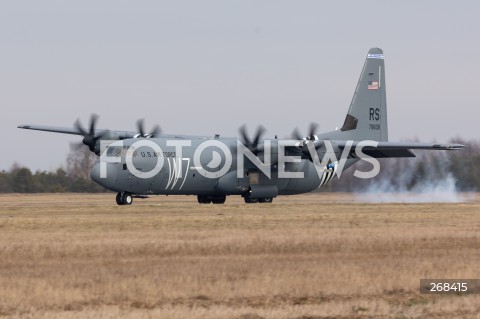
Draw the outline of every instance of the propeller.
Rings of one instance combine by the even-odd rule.
[[[81,124],[79,119],[76,120],[74,124],[75,127],[78,131],[84,138],[83,138],[82,142],[89,147],[90,151],[91,151],[98,155],[99,151],[96,148],[97,141],[102,138],[105,134],[107,132],[103,132],[99,133],[101,134],[95,135],[95,131],[96,123],[98,119],[98,115],[94,114],[92,114],[90,120],[89,130],[87,131]]]
[[[253,153],[254,153],[256,156],[261,149],[259,145],[260,140],[262,136],[266,131],[266,130],[262,125],[258,126],[255,136],[252,140],[247,133],[246,125],[242,125],[239,130],[239,132],[241,136],[243,144]]]
[[[161,129],[159,125],[155,125],[151,132],[147,134],[145,133],[144,126],[144,119],[139,119],[137,122],[137,129],[139,133],[139,137],[149,138],[159,136],[157,135],[161,134]]]
[[[303,155],[311,161],[313,161],[309,150],[307,144],[310,142],[314,142],[318,140],[318,138],[315,134],[319,126],[317,123],[312,122],[309,127],[308,134],[306,137],[302,137],[302,136],[299,132],[298,128],[294,128],[296,129],[292,132],[292,137],[293,139],[301,141],[302,142],[298,144],[299,150],[300,148],[303,154]],[[318,145],[312,144],[316,147],[314,148],[317,149],[323,144],[316,144]]]
[[[308,135],[306,137],[302,137],[297,128],[292,132],[292,138],[296,139],[297,140],[302,140],[304,141],[303,145],[304,144],[308,141],[315,141],[318,139],[315,134],[315,133],[317,130],[319,125],[316,123],[312,123],[314,122],[310,123]]]

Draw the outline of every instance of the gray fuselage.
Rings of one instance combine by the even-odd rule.
[[[235,138],[198,138],[189,140],[166,138],[141,138],[114,142],[102,153],[101,160],[93,169],[91,175],[93,180],[108,189],[118,192],[127,192],[139,195],[157,194],[216,195],[240,195],[259,191],[258,196],[271,197],[309,192],[318,188],[333,178],[333,170],[326,170],[322,174],[318,173],[313,162],[304,156],[288,154],[286,161],[284,158],[289,149],[296,149],[292,142],[285,146],[278,146],[286,140],[266,140],[270,150],[270,159],[269,163],[257,162],[257,165],[243,154],[237,152],[239,141]],[[265,149],[256,159],[265,162]],[[283,177],[293,173],[296,177]],[[353,161],[349,160],[346,165],[350,166]],[[329,174],[327,181],[324,175]]]

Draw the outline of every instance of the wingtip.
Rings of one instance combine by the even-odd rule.
[[[30,128],[30,125],[18,125],[17,128],[26,129]]]
[[[465,148],[468,148],[468,146],[461,144],[449,144],[448,147],[450,149],[457,150]]]
[[[436,148],[446,150],[457,150],[465,148],[468,148],[468,146],[461,144],[444,144],[446,145],[441,144],[437,144],[433,146]]]

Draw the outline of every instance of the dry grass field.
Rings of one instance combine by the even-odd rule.
[[[461,203],[370,204],[357,202],[349,194],[316,194],[277,198],[273,204],[244,204],[240,198],[228,198],[226,205],[197,205],[195,197],[156,197],[145,200],[136,200],[132,206],[116,206],[113,195],[52,194],[48,195],[0,195],[0,318],[236,318],[240,319],[285,318],[311,319],[334,318],[480,318],[480,295],[427,295],[419,293],[419,279],[424,278],[480,278],[480,197]]]

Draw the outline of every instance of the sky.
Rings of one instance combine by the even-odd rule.
[[[391,142],[416,138],[424,142],[445,142],[455,137],[478,139],[480,52],[478,12],[480,5],[477,1],[271,1],[253,0],[231,1],[107,1],[103,0],[63,1],[58,0],[28,1],[0,1],[0,135],[3,139],[0,161],[0,169],[8,170],[15,163],[37,170],[55,170],[64,164],[71,142],[80,142],[82,137],[17,129],[19,124],[38,124],[71,127],[77,118],[86,126],[92,113],[99,114],[98,128],[135,131],[136,120],[144,117],[147,129],[159,124],[165,133],[236,136],[241,125],[246,124],[252,133],[260,123],[268,129],[266,137],[288,137],[295,127],[306,133],[311,122],[319,123],[319,132],[331,131],[342,125],[368,50],[372,47],[381,47],[385,53],[389,135]]]

